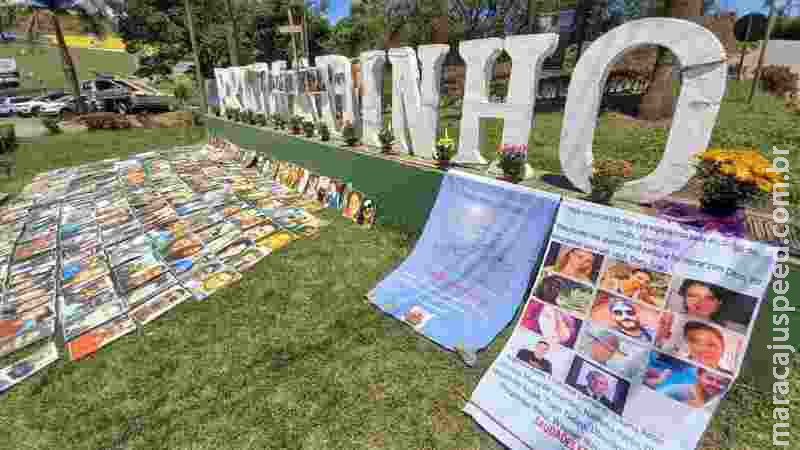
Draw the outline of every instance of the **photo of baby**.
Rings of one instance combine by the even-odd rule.
[[[404,320],[412,326],[416,331],[421,332],[427,322],[435,316],[419,306],[414,306],[404,315]]]
[[[567,278],[578,281],[593,284],[597,279],[603,260],[603,256],[581,248],[567,246],[553,241],[551,244],[544,261],[544,270],[553,273],[557,273]]]
[[[565,347],[571,348],[575,345],[582,322],[582,321],[559,309],[551,305],[547,305],[534,299],[530,299],[520,321],[521,326],[539,335],[544,337],[549,341],[554,341]]]
[[[646,304],[663,308],[665,304],[666,292],[671,280],[671,275],[665,273],[647,270],[639,266],[614,260],[608,260],[600,280],[600,288],[604,290],[636,300]]]

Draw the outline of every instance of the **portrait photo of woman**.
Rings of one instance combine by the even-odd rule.
[[[597,279],[600,268],[602,263],[603,257],[581,248],[564,245],[556,242],[552,242],[545,260],[545,270],[550,272],[557,273],[571,279],[583,282],[594,283]]]
[[[687,278],[675,280],[669,299],[669,309],[675,312],[684,314],[689,317],[715,323],[740,334],[745,334],[754,313],[757,302],[755,298],[729,290],[711,283]]]

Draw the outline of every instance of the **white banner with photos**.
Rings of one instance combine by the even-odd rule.
[[[682,229],[678,224],[576,200],[565,200],[560,207],[545,257],[520,320],[505,348],[484,376],[464,410],[511,449],[562,450],[607,450],[623,448],[634,450],[694,450],[719,403],[739,373],[760,302],[767,289],[775,261],[773,252],[764,244]]]

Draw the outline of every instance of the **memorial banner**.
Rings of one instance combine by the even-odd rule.
[[[682,229],[679,224],[580,201],[562,201],[541,270],[519,322],[503,351],[484,376],[463,411],[512,449],[569,450],[694,450],[719,403],[739,373],[758,308],[770,280],[775,261],[774,253],[764,244]]]
[[[531,269],[539,258],[559,203],[559,196],[456,171],[450,171],[444,178],[436,201],[422,235],[409,257],[367,295],[375,306],[410,325],[417,331],[449,350],[459,351],[469,364],[477,351],[486,347],[513,318],[529,284]]]

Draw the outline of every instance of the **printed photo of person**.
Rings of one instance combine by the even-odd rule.
[[[328,187],[327,191],[325,195],[325,203],[326,207],[336,209],[341,209],[342,200],[342,196],[345,186],[345,184],[341,181],[336,179],[332,179]]]
[[[675,312],[685,314],[691,318],[695,318],[719,324],[725,328],[741,334],[745,334],[754,314],[758,299],[707,282],[691,279],[676,278],[669,296],[669,309]]]
[[[646,347],[642,346],[634,341],[624,338],[609,330],[589,324],[584,324],[576,350],[596,363],[600,364],[617,374],[629,380],[638,379],[641,375],[648,351]]]
[[[575,357],[566,380],[566,384],[571,386],[587,397],[601,404],[618,415],[622,414],[630,387],[630,383],[579,357]]]
[[[661,342],[659,346],[662,350],[681,358],[698,363],[706,368],[730,375],[734,373],[743,355],[745,344],[743,337],[708,323],[676,316],[671,325],[671,331],[668,337]]]
[[[573,313],[582,318],[586,316],[587,310],[591,304],[593,299],[593,293],[591,288],[583,284],[571,280],[558,275],[543,272],[543,274],[533,291],[533,297],[538,299],[546,303],[556,305],[563,309]]]
[[[308,199],[316,199],[318,184],[319,175],[314,174],[310,173],[305,189],[303,193],[304,197]]]
[[[552,364],[546,357],[546,356],[550,349],[550,344],[542,339],[535,344],[531,350],[526,349],[522,349],[517,352],[516,358],[552,376]]]
[[[420,332],[424,327],[426,323],[434,317],[434,315],[424,309],[420,306],[414,306],[409,309],[404,316],[404,320],[413,327],[416,331]]]
[[[326,204],[326,198],[329,186],[331,181],[329,177],[320,176],[318,180],[316,192],[316,200],[322,204]]]
[[[571,279],[592,284],[597,280],[598,274],[602,264],[603,257],[588,250],[569,246],[552,241],[544,263],[544,270],[550,272],[557,273]]]
[[[371,199],[365,199],[362,207],[357,214],[356,223],[366,228],[371,228],[374,223],[376,214],[376,209],[374,201]]]
[[[357,191],[351,191],[348,195],[346,202],[342,210],[343,217],[351,219],[355,222],[358,216],[358,214],[362,206],[364,195]]]
[[[565,347],[571,348],[575,345],[582,322],[582,321],[565,312],[551,305],[547,305],[531,298],[523,314],[520,322],[521,326],[541,336],[543,336],[549,341],[556,342]]]
[[[644,385],[674,400],[695,408],[701,408],[705,407],[714,408],[716,404],[724,395],[732,382],[729,378],[700,367],[696,367],[678,359],[652,351],[652,357],[645,372]]]
[[[654,308],[645,306],[625,298],[616,296],[600,291],[592,308],[591,317],[593,321],[632,340],[644,343],[652,343],[655,339],[658,328],[660,312]]]
[[[600,280],[600,288],[613,293],[622,295],[659,308],[663,308],[665,304],[666,292],[672,277],[668,274],[644,269],[638,266],[614,260],[609,260]]]

